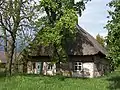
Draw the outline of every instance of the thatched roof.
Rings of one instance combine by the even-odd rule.
[[[93,36],[92,36],[82,28],[78,25],[77,26],[78,31],[76,40],[74,44],[72,46],[71,44],[71,49],[70,49],[72,53],[70,54],[79,55],[94,55],[99,53],[103,53],[101,54],[106,55],[106,51],[105,48],[102,47]]]
[[[82,28],[78,25],[77,24],[76,28],[78,31],[76,35],[76,39],[72,42],[71,41],[68,45],[68,54],[71,55],[94,55],[100,53],[104,55],[106,55],[106,51],[105,48],[102,47],[96,40],[96,38],[95,40],[93,36],[92,36]],[[36,50],[32,51],[32,54],[29,56],[51,56],[53,52],[53,49],[54,47],[50,45],[50,46],[47,47],[43,46],[40,45]]]

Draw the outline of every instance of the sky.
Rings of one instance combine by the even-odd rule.
[[[94,36],[95,38],[98,33],[102,36],[105,37],[107,35],[107,31],[104,27],[106,24],[108,19],[107,18],[108,14],[107,9],[108,11],[109,7],[105,5],[107,4],[112,0],[90,0],[92,1],[87,3],[85,11],[84,10],[82,16],[78,18],[78,21],[79,25],[93,36]]]

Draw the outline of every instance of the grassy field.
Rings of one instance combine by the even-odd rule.
[[[53,77],[44,76],[28,75],[18,75],[10,77],[2,77],[1,75],[0,80],[0,90],[120,90],[120,72],[118,71],[115,72],[109,75],[99,78],[88,79],[72,78],[67,78],[55,76]]]

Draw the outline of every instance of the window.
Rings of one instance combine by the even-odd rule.
[[[74,65],[74,71],[81,71],[82,69],[82,63],[80,62],[75,62]]]
[[[52,64],[48,64],[48,70],[52,70]]]
[[[38,64],[38,68],[39,70],[39,66]]]
[[[33,69],[37,68],[36,67],[36,63],[34,61],[33,63]]]

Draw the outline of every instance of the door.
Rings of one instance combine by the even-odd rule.
[[[37,74],[40,74],[41,72],[41,62],[37,62],[36,66],[37,72]]]

